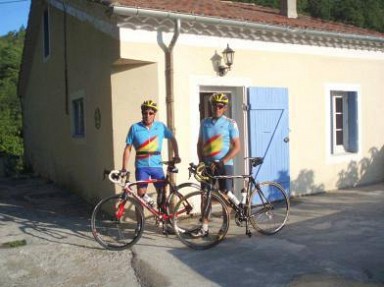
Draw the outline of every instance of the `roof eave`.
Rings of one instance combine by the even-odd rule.
[[[262,30],[273,32],[287,33],[294,35],[302,35],[316,37],[320,36],[323,37],[337,38],[341,39],[357,41],[364,41],[375,42],[380,44],[384,44],[384,37],[380,37],[340,32],[336,32],[323,30],[305,29],[289,26],[284,26],[260,23],[227,19],[215,17],[201,16],[197,15],[158,10],[146,9],[135,7],[131,7],[116,5],[111,5],[112,13],[119,16],[137,16],[163,18],[184,20],[193,22],[200,22],[205,24],[230,26],[240,28],[246,28]]]

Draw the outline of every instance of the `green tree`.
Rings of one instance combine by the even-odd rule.
[[[23,146],[22,133],[22,115],[20,101],[17,94],[17,90],[18,78],[22,55],[23,46],[25,34],[25,30],[23,27],[17,32],[11,32],[0,38],[0,155],[7,160],[9,170],[14,171],[20,170],[22,165]]]
[[[363,14],[365,21],[364,26],[367,28],[379,31],[384,32],[384,1],[370,0],[366,0],[365,5],[363,5]]]
[[[309,14],[313,17],[322,18],[320,19],[330,20],[331,18],[331,11],[332,3],[330,3],[335,1],[329,0],[308,0],[308,4],[307,7]]]
[[[318,18],[340,22],[374,30],[381,32],[384,32],[384,0],[297,0],[297,9],[299,14],[306,14]],[[263,6],[272,7],[278,9],[280,8],[280,0],[237,0],[237,2],[243,2],[252,3]]]
[[[365,5],[365,1],[357,0],[344,0],[342,1],[334,1],[334,9],[332,19],[336,21],[340,21],[344,23],[351,24],[360,27],[365,27],[365,19],[363,11]]]

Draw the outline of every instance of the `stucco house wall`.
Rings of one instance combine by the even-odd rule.
[[[113,65],[119,54],[119,43],[111,36],[96,30],[89,23],[80,21],[74,17],[66,17],[66,45],[64,36],[64,14],[60,11],[51,6],[49,10],[51,28],[50,33],[51,53],[49,57],[44,59],[42,50],[42,29],[40,25],[36,30],[36,46],[32,59],[28,84],[22,97],[25,150],[26,160],[36,173],[80,193],[89,200],[102,191],[104,186],[109,189],[109,184],[103,181],[103,169],[112,167],[114,161],[113,156],[112,102],[110,96],[105,96],[111,94],[111,72]],[[84,99],[85,129],[85,138],[79,138],[73,137],[72,100],[79,97]],[[98,108],[101,115],[101,123],[98,129],[95,125],[95,113]],[[67,87],[65,81],[65,66],[68,70]],[[65,65],[65,46],[67,64]]]
[[[218,90],[229,91],[233,94],[232,112],[241,130],[242,152],[236,160],[236,171],[243,172],[248,168],[241,159],[248,154],[248,142],[247,115],[242,106],[247,103],[248,87],[283,87],[288,89],[289,105],[289,151],[292,194],[298,195],[382,181],[384,177],[384,121],[379,120],[382,109],[384,70],[384,53],[380,51],[286,44],[226,37],[180,33],[173,50],[173,63],[175,131],[182,160],[177,177],[178,183],[188,180],[187,163],[197,161],[196,146],[200,118],[199,105],[199,94],[203,91]],[[121,158],[129,125],[140,120],[140,104],[146,99],[154,99],[159,105],[158,120],[167,122],[166,105],[165,50],[174,34],[166,31],[132,27],[120,27],[104,13],[99,6],[95,7],[87,1],[73,1],[78,9],[65,16],[57,1],[50,1],[52,55],[47,60],[42,57],[42,31],[38,18],[31,22],[37,25],[28,78],[21,93],[23,104],[26,159],[37,173],[80,193],[91,201],[117,190],[107,181],[103,180],[103,169],[121,168]],[[330,90],[351,90],[358,91],[359,127],[359,152],[351,154],[332,155],[330,145],[331,138],[330,109]],[[85,137],[76,138],[71,135],[73,127],[71,105],[71,99],[84,98]],[[235,60],[231,70],[223,77],[219,76],[212,61],[216,53],[220,54],[228,43],[235,52]],[[165,144],[163,157],[167,159],[167,148]],[[134,167],[132,159],[129,168],[133,171]],[[64,79],[67,68],[67,83]],[[42,16],[35,13],[35,18]],[[94,21],[93,16],[101,21]]]
[[[383,180],[383,139],[378,135],[384,131],[384,126],[374,115],[380,115],[382,91],[380,82],[384,80],[384,58],[381,52],[356,51],[337,48],[327,48],[263,43],[211,37],[193,37],[193,41],[187,36],[181,35],[174,48],[175,106],[180,108],[176,109],[177,138],[180,144],[180,153],[183,158],[182,169],[186,169],[188,163],[196,160],[196,146],[199,123],[199,86],[246,87],[258,86],[265,87],[287,87],[289,92],[290,151],[292,192],[297,194],[308,193],[376,182]],[[336,89],[357,89],[359,93],[359,107],[360,145],[358,154],[332,155],[330,149],[330,99],[329,88]],[[216,51],[224,47],[228,41],[236,52],[233,68],[225,77],[217,77],[210,60]],[[145,39],[160,51],[157,41],[157,33],[153,32],[151,37],[148,32],[141,31],[146,34]],[[139,31],[126,29],[124,39],[134,38]],[[165,103],[164,89],[159,90],[160,103]],[[242,139],[243,149],[246,149],[246,139]],[[185,175],[180,174],[181,181],[186,180]],[[243,102],[243,98],[238,96],[237,101]],[[138,43],[138,48],[133,50],[142,50]],[[159,62],[164,61],[159,57]],[[173,35],[167,35],[169,39]],[[130,54],[123,51],[122,54]]]

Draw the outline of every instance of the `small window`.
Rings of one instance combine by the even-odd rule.
[[[73,116],[72,114],[73,124],[73,133],[72,131],[73,136],[78,138],[80,137],[84,137],[85,135],[84,113],[84,103],[83,98],[79,98],[72,101],[72,108]]]
[[[353,153],[358,153],[358,123],[357,100],[357,92],[337,91],[331,91],[331,107],[332,149],[332,154]]]
[[[43,47],[44,59],[48,58],[50,55],[50,36],[49,17],[49,13],[48,8],[46,8],[43,13]]]

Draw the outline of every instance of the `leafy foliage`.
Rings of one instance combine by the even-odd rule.
[[[25,30],[23,27],[17,32],[10,32],[6,35],[0,38],[0,155],[5,158],[8,164],[8,168],[14,171],[21,169],[22,164],[21,157],[23,155],[22,124],[22,116],[20,100],[17,95],[17,90],[18,78],[21,61],[23,47],[25,34]]]
[[[384,0],[297,0],[297,8],[299,13],[303,14],[307,14],[313,17],[340,22],[353,25],[364,28],[375,30],[380,32],[384,32]],[[259,5],[271,7],[279,9],[280,5],[280,0],[235,0],[233,1],[252,3]]]

